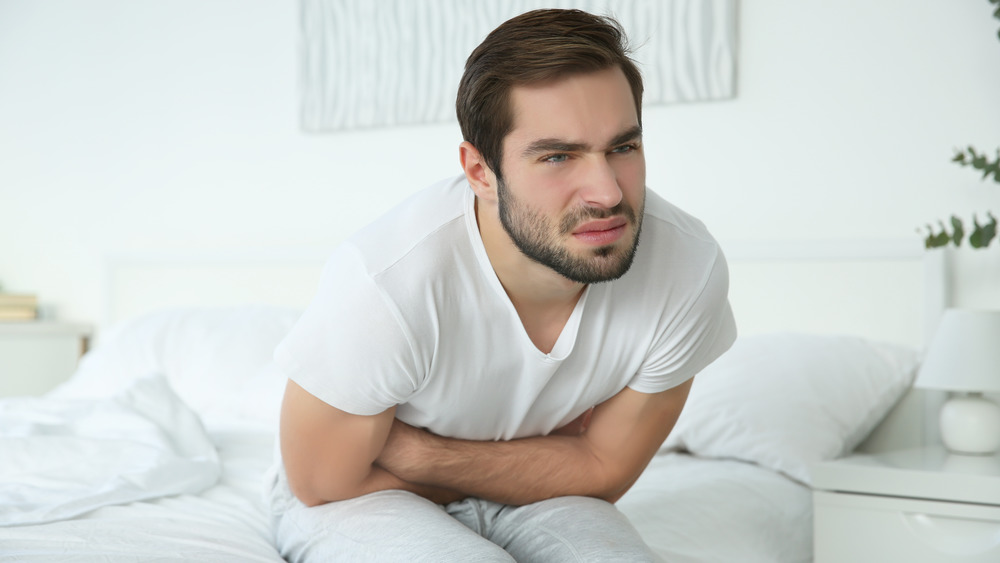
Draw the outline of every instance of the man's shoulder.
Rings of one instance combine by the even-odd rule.
[[[454,240],[454,233],[448,231],[452,229],[464,229],[464,220],[467,210],[468,185],[463,175],[442,180],[418,191],[348,238],[348,243],[357,248],[370,274],[374,275],[402,259],[416,248],[434,246],[435,241]]]
[[[699,292],[714,274],[726,269],[725,258],[718,243],[701,221],[650,190],[647,194],[644,217],[638,250],[632,267],[626,275],[614,284],[617,292],[638,296],[642,299],[653,299],[655,294],[664,299],[670,296],[686,295],[688,291]]]
[[[653,275],[660,275],[665,267],[675,272],[680,265],[688,271],[714,268],[717,261],[724,260],[718,243],[701,220],[683,210],[652,191],[648,189],[641,239],[637,261],[650,267]]]
[[[702,221],[667,200],[652,190],[647,189],[644,223],[644,230],[649,226],[659,226],[664,230],[664,234],[672,238],[681,237],[716,245],[715,240]]]

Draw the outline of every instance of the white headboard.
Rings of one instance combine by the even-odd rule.
[[[789,330],[806,332],[851,334],[920,348],[946,305],[942,262],[924,250],[919,240],[892,240],[770,242],[735,242],[723,245],[730,263],[730,297],[742,335]]]
[[[103,317],[99,326],[104,328],[149,312],[172,307],[266,304],[304,309],[315,292],[323,266],[332,249],[313,247],[229,251],[147,252],[110,255],[105,259]]]

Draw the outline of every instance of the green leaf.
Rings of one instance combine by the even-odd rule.
[[[990,175],[994,175],[994,181],[1000,183],[1000,161],[998,161],[988,165],[983,168],[984,172],[982,180],[986,180]]]
[[[993,178],[996,183],[1000,183],[1000,147],[997,150],[997,159],[991,164],[987,168],[986,176],[984,178],[988,177],[989,173],[992,172]]]
[[[942,247],[946,245],[950,242],[950,236],[943,230],[938,233],[934,233],[933,227],[928,223],[926,226],[927,231],[927,235],[924,240],[925,248],[930,249]],[[944,228],[942,223],[942,229]]]
[[[965,155],[962,151],[957,151],[954,157],[953,156],[952,162],[964,163],[965,161]]]
[[[970,246],[977,249],[982,248],[988,244],[988,241],[984,243],[984,227],[978,223],[977,217],[974,214],[973,219],[973,230],[969,237]]]
[[[953,215],[950,220],[953,229],[953,233],[952,240],[957,248],[960,246],[965,233],[964,226],[962,221],[958,216]]]
[[[983,247],[987,247],[990,243],[997,235],[997,229],[998,223],[997,219],[993,214],[988,212],[988,216],[991,220],[988,224],[984,225],[983,230],[982,238]]]
[[[943,223],[939,221],[941,227],[941,231],[936,234],[932,234],[930,242],[932,248],[936,248],[945,246],[951,241],[951,237],[947,232],[945,228]]]
[[[974,224],[974,229],[969,239],[973,248],[983,248],[988,247],[991,242],[997,235],[997,218],[990,213],[988,213],[990,221],[982,226],[978,222],[978,218],[974,216],[973,220]]]

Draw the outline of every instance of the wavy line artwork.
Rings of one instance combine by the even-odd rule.
[[[304,131],[321,132],[409,124],[437,123],[454,120],[454,100],[466,56],[493,28],[513,16],[538,7],[576,8],[617,17],[628,33],[645,80],[645,105],[651,105],[726,99],[735,96],[736,62],[736,0],[477,0],[301,0],[301,118]]]

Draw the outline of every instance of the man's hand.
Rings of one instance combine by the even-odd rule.
[[[384,446],[375,461],[376,465],[385,469],[390,472],[398,471],[409,472],[414,468],[425,465],[424,458],[431,450],[422,448],[424,444],[430,441],[433,437],[429,432],[416,428],[395,418]]]
[[[376,459],[376,464],[404,480],[459,491],[465,494],[508,504],[523,505],[554,497],[571,495],[590,496],[614,502],[631,487],[674,425],[686,399],[690,386],[689,381],[673,389],[652,395],[626,389],[594,409],[591,418],[586,414],[548,436],[499,442],[458,440],[437,436],[394,420],[384,447]]]

